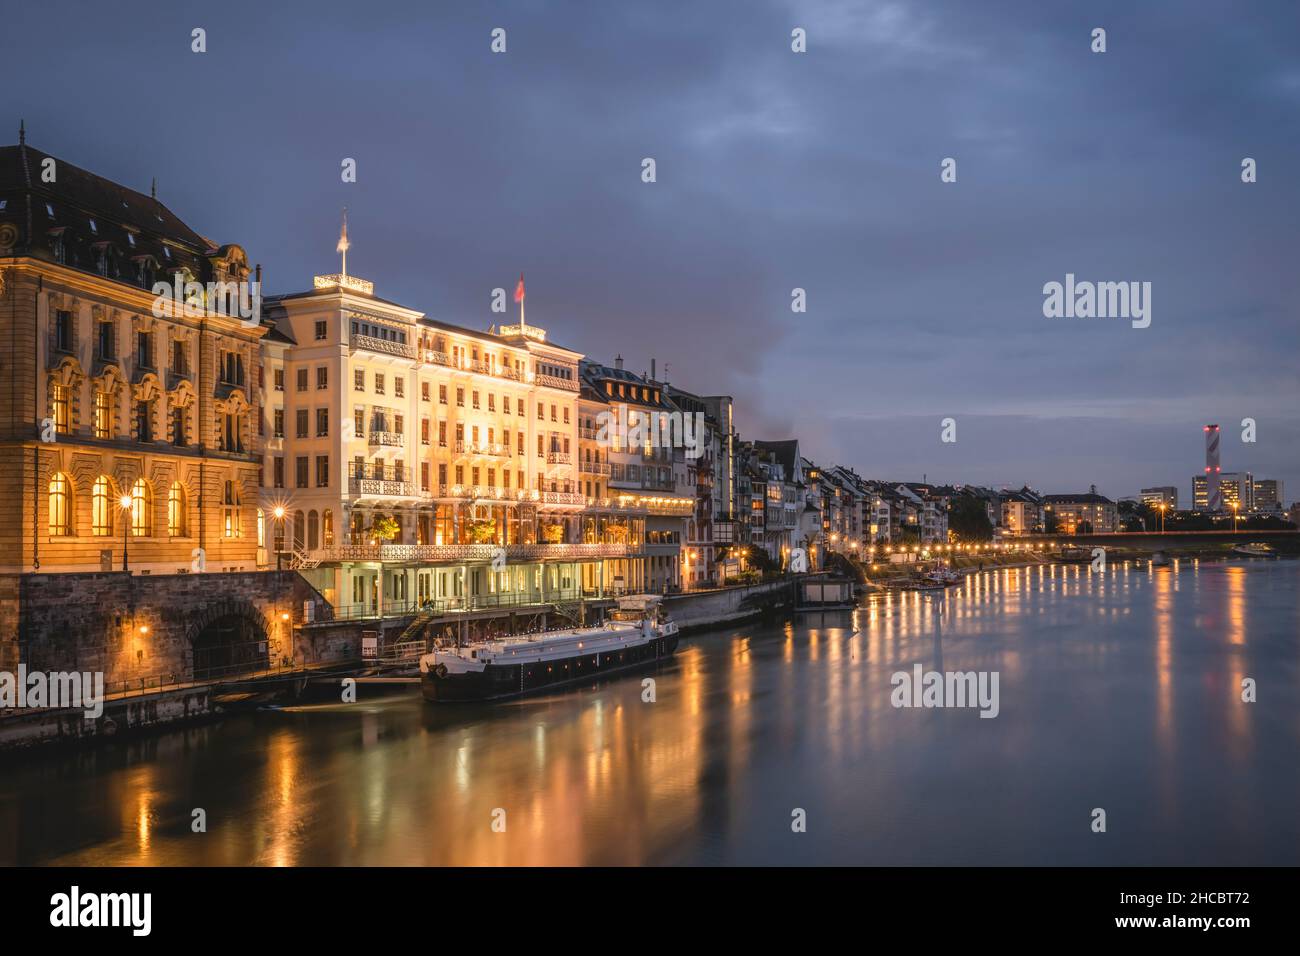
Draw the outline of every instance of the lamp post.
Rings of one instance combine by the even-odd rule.
[[[1233,529],[1234,535],[1237,531],[1237,526],[1239,503],[1234,501],[1231,505],[1233,512]]]
[[[1164,525],[1165,513],[1168,505],[1164,502],[1161,502],[1159,507],[1160,513],[1160,531],[1162,535],[1165,530]]]
[[[119,504],[122,511],[123,537],[123,572],[129,572],[128,537],[131,519],[132,499],[131,495],[125,494],[119,498]]]
[[[282,546],[284,535],[284,521],[286,514],[286,510],[282,505],[274,507],[273,514],[274,518],[277,523],[278,531],[276,537],[275,546],[277,558],[277,572],[282,571],[282,557],[283,551]]]

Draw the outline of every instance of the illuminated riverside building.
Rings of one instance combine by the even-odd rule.
[[[266,443],[262,493],[267,565],[280,560],[302,572],[342,613],[370,614],[429,604],[466,608],[569,601],[647,587],[655,579],[646,573],[646,520],[660,495],[618,496],[603,475],[582,474],[579,463],[580,353],[549,342],[543,329],[521,321],[482,332],[444,323],[375,295],[371,283],[343,273],[316,277],[311,291],[268,298],[265,306],[277,329],[267,340],[264,385]]]
[[[0,565],[12,573],[122,570],[124,541],[133,574],[256,569],[257,442],[255,385],[264,326],[242,320],[236,308],[219,315],[209,283],[247,284],[251,277],[245,252],[239,245],[215,245],[190,228],[153,195],[144,195],[36,150],[21,136],[18,146],[0,147],[0,351],[7,388],[0,389],[0,480],[5,488]],[[154,283],[203,283],[189,310],[159,308]]]
[[[581,362],[582,388],[579,399],[579,477],[588,508],[583,517],[583,540],[625,540],[643,542],[638,556],[607,561],[607,572],[617,587],[635,591],[661,592],[681,587],[691,559],[681,546],[685,519],[693,515],[695,500],[688,487],[684,455],[676,455],[671,417],[676,410],[656,383],[623,369],[621,356],[612,367],[586,361]]]
[[[1255,506],[1254,492],[1255,484],[1252,473],[1233,473],[1218,474],[1218,489],[1224,511],[1232,511],[1235,505],[1240,512],[1244,513],[1254,510]],[[1194,475],[1193,480],[1193,510],[1200,512],[1214,510],[1209,507],[1210,483],[1204,475]]]
[[[1140,492],[1140,499],[1142,503],[1158,510],[1162,506],[1172,511],[1176,511],[1178,507],[1178,495],[1177,488],[1173,486],[1158,486],[1149,488],[1143,488]]]
[[[1044,512],[1055,516],[1056,522],[1055,533],[1067,534],[1086,533],[1112,533],[1118,530],[1117,503],[1097,493],[1094,487],[1088,494],[1061,494],[1044,496]]]

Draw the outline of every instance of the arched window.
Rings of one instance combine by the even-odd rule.
[[[180,482],[173,482],[168,493],[168,506],[167,511],[168,533],[172,537],[182,537],[188,534],[188,514],[187,509],[188,503],[186,489]]]
[[[293,535],[292,546],[294,550],[299,550],[304,547],[306,532],[306,519],[303,511],[299,510],[294,513],[293,522]]]
[[[56,473],[49,483],[49,532],[51,536],[72,534],[72,484],[67,475],[62,473]]]
[[[315,550],[319,548],[319,516],[317,511],[311,509],[307,516],[307,546],[308,550]]]
[[[134,482],[131,492],[131,525],[130,532],[132,536],[141,537],[152,536],[152,508],[153,504],[151,487],[145,479],[141,478]]]
[[[265,548],[265,514],[262,508],[258,508],[256,512],[256,529],[257,547],[260,549]]]
[[[109,536],[113,535],[114,515],[116,504],[113,494],[112,482],[108,477],[100,475],[94,482],[92,488],[92,535],[97,536]]]
[[[332,509],[325,509],[322,513],[322,546],[326,548],[332,548],[334,545],[334,527]]]

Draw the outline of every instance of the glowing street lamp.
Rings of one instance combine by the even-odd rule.
[[[1234,502],[1230,503],[1233,510],[1233,530],[1235,534],[1237,530],[1237,525],[1239,502]]]
[[[119,505],[123,513],[122,517],[123,531],[123,572],[129,572],[128,538],[132,506],[132,496],[124,493],[119,499]]]
[[[277,537],[282,543],[284,532],[284,520],[287,513],[286,508],[282,505],[277,505],[273,510],[273,517],[278,524],[279,530]],[[283,549],[278,543],[276,547],[277,563],[277,571],[282,571],[282,559]]]

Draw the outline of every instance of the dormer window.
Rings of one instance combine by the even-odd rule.
[[[127,232],[127,239],[128,243],[133,249],[136,245],[135,237],[133,233]]]
[[[163,248],[164,256],[168,259],[172,258],[169,246],[164,245]]]
[[[90,230],[92,234],[97,234],[97,224],[95,219],[91,218],[88,221]]]
[[[51,203],[46,203],[45,206],[47,212],[47,216],[52,219],[55,215],[53,207]]]

